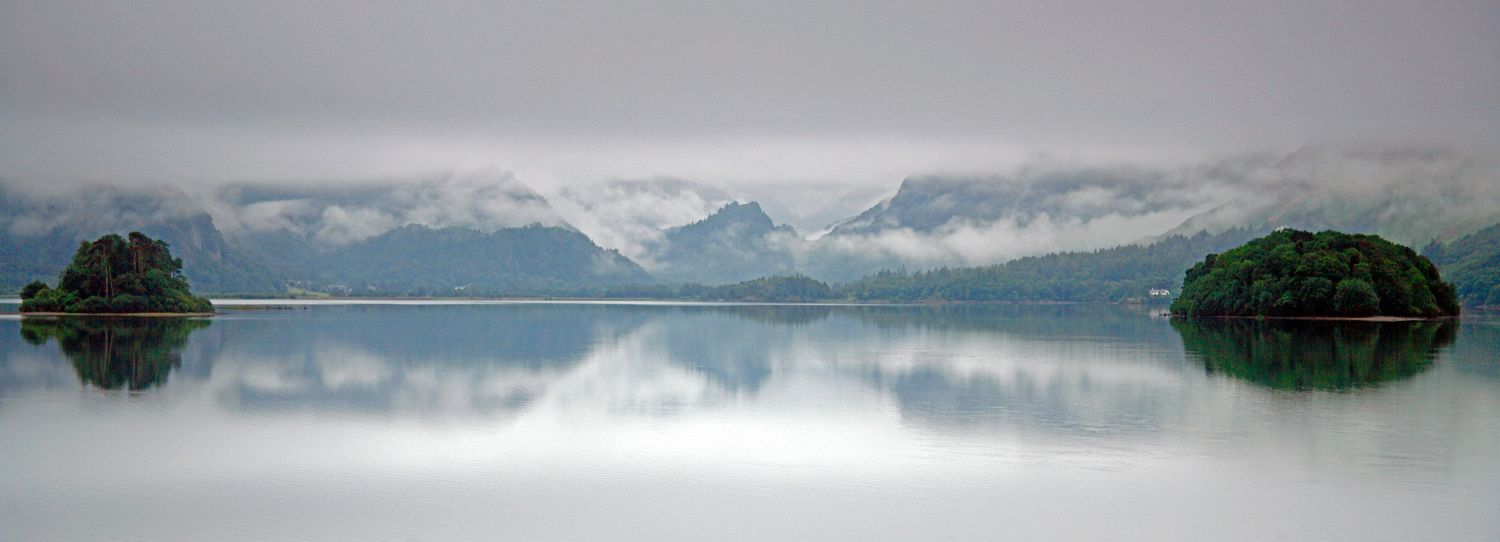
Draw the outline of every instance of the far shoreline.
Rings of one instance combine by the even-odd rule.
[[[234,297],[209,298],[215,306],[233,309],[283,303],[290,305],[303,304],[369,304],[392,303],[418,304],[429,302],[437,304],[494,303],[670,304],[808,306],[1034,306],[1145,306],[1154,304],[1124,301],[1102,302],[1075,301],[927,300],[903,301],[881,300],[818,300],[800,301],[710,300],[648,298],[600,298],[578,297],[413,297],[387,296],[352,297]],[[1467,307],[1460,315],[1437,317],[1409,317],[1387,316],[1356,317],[1318,316],[1249,316],[1160,314],[1155,316],[1176,319],[1234,319],[1383,322],[1437,321],[1491,315],[1497,307]],[[64,317],[68,316],[164,318],[169,317],[210,317],[223,315],[222,310],[210,313],[81,313],[4,311],[0,316]],[[0,304],[20,304],[20,298],[0,298]]]

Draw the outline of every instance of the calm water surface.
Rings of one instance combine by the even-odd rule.
[[[211,320],[34,320],[0,316],[0,539],[260,540],[701,539],[1500,540],[1500,322],[1480,317],[1449,324],[1285,324],[1174,322],[1120,307],[857,307],[487,303],[483,304],[385,304],[234,308]]]

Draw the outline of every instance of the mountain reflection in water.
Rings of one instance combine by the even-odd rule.
[[[309,303],[287,310],[226,309],[208,321],[0,320],[0,539],[583,539],[1214,539],[1496,540],[1500,481],[1492,456],[1500,446],[1500,326],[1489,320],[1349,325],[1248,322],[1174,323],[1129,306],[776,306],[634,303]],[[132,393],[89,393],[94,388],[140,390]],[[1283,391],[1358,388],[1350,393]]]
[[[206,320],[26,319],[21,334],[35,346],[55,337],[83,382],[102,389],[162,387],[173,370],[181,376],[170,385],[206,388],[219,406],[238,411],[322,410],[451,417],[514,416],[545,400],[557,407],[593,406],[607,411],[666,414],[690,408],[707,409],[754,397],[779,381],[783,387],[811,379],[862,399],[889,397],[907,422],[926,427],[1020,425],[1067,431],[1083,427],[1130,431],[1157,424],[1163,367],[1150,365],[1149,352],[1175,349],[1171,329],[1127,310],[1086,307],[978,307],[519,304],[424,306],[332,306],[292,311],[226,311],[215,326],[196,334],[185,368],[182,353],[189,334],[208,326]],[[1033,362],[1059,345],[1091,359],[1109,351],[1115,362],[1068,365]],[[26,388],[31,385],[0,365],[0,389]]]

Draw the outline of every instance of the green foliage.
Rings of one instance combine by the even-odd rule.
[[[31,299],[49,288],[43,281],[33,281],[21,289],[20,296],[22,300]]]
[[[1442,268],[1444,275],[1453,282],[1458,296],[1464,304],[1473,306],[1486,305],[1493,306],[1500,305],[1500,223],[1444,245],[1433,243],[1424,250],[1424,254]]]
[[[170,372],[181,365],[180,353],[192,331],[211,325],[205,320],[170,317],[166,318],[70,317],[28,318],[21,322],[21,335],[26,342],[39,346],[56,339],[63,354],[71,361],[80,380],[100,389],[119,389],[140,390],[164,384]]]
[[[734,284],[715,287],[698,294],[696,298],[706,300],[759,301],[762,302],[799,302],[825,300],[835,297],[832,288],[827,284],[803,275],[791,275],[760,278]]]
[[[1291,229],[1278,231],[1221,254],[1212,254],[1186,271],[1182,294],[1171,304],[1173,313],[1200,316],[1371,316],[1434,317],[1458,315],[1460,307],[1453,286],[1441,279],[1436,265],[1407,247],[1395,244],[1375,236],[1327,231],[1315,234]]]
[[[95,241],[80,243],[72,262],[59,276],[58,287],[54,289],[35,283],[27,287],[32,296],[24,298],[21,308],[23,312],[113,313],[157,312],[166,313],[213,313],[212,305],[207,299],[193,295],[182,273],[182,261],[172,256],[167,243],[152,239],[138,232],[131,232],[127,239],[113,234],[104,236]]]
[[[1372,316],[1378,314],[1380,310],[1380,299],[1374,287],[1368,281],[1350,278],[1339,281],[1333,300],[1333,314],[1348,316]]]

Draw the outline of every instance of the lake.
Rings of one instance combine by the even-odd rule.
[[[1167,320],[1140,306],[796,306],[641,303],[418,303],[250,302],[210,319],[0,319],[0,540],[387,540],[698,539],[1498,540],[1500,532],[1500,320],[1478,317],[1444,323],[1187,322]]]

